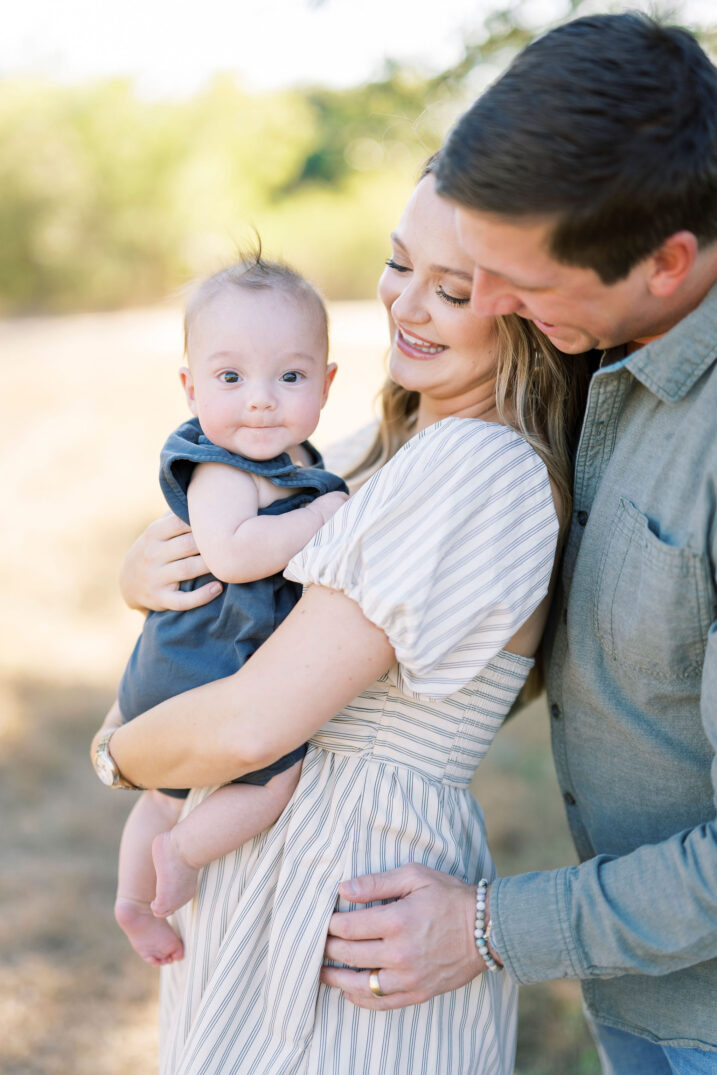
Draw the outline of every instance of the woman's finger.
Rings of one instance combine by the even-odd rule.
[[[162,548],[167,560],[173,562],[198,555],[198,550],[192,531],[188,530],[180,535],[174,536],[166,541]]]
[[[222,584],[215,580],[196,589],[185,591],[174,588],[168,588],[162,591],[162,599],[161,608],[173,611],[187,611],[207,604],[222,592]]]
[[[173,560],[165,565],[162,571],[162,577],[165,581],[165,585],[173,584],[197,578],[201,575],[208,573],[208,569],[200,555],[196,554]]]
[[[172,512],[168,512],[148,525],[145,532],[158,540],[167,541],[187,533],[191,533],[191,529],[189,525]]]

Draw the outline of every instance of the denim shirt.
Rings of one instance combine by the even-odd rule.
[[[717,1049],[717,528],[717,284],[698,308],[660,339],[598,370],[592,380],[575,467],[574,508],[546,640],[548,695],[555,765],[581,865],[502,879],[491,885],[492,937],[509,973],[521,983],[564,977],[581,978],[587,1006],[597,1020],[667,1044]]]

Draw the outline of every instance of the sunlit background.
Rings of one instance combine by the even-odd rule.
[[[147,1075],[156,1070],[156,975],[135,957],[111,921],[117,839],[129,800],[101,789],[86,761],[87,742],[109,704],[140,620],[120,603],[115,580],[123,553],[146,522],[163,509],[156,482],[157,453],[170,428],[186,416],[176,374],[181,352],[181,291],[189,280],[222,264],[259,232],[268,255],[285,258],[320,285],[330,302],[333,356],[340,371],[316,439],[324,448],[372,420],[372,399],[382,380],[385,323],[373,295],[393,227],[423,159],[439,146],[451,122],[533,35],[573,15],[608,9],[607,5],[544,0],[501,6],[488,0],[261,0],[178,5],[160,0],[104,5],[86,0],[6,4],[0,36],[0,336],[2,467],[0,587],[6,611],[0,659],[0,798],[3,814],[0,872],[0,1068],[4,1075]],[[484,807],[498,868],[504,873],[573,861],[547,746],[547,718],[540,704],[508,723],[473,786]],[[598,1070],[574,983],[560,981],[522,991],[518,1069],[524,1075],[590,1075]],[[696,30],[709,51],[716,47],[714,0],[689,0],[673,9],[674,19]]]

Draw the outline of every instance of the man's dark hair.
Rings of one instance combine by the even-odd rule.
[[[637,263],[656,251],[665,239],[679,230],[690,230],[702,245],[717,239],[717,70],[690,33],[682,28],[663,26],[639,13],[584,17],[559,27],[533,42],[455,124],[441,153],[437,171],[438,192],[463,206],[507,217],[553,217],[551,253],[560,262],[594,269],[607,285],[624,278]]]

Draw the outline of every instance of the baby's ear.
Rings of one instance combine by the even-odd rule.
[[[180,381],[184,390],[188,405],[190,410],[193,415],[197,416],[197,407],[193,380],[191,372],[188,367],[181,367],[179,371]]]
[[[322,408],[328,397],[329,390],[337,372],[337,367],[336,363],[331,363],[327,365],[324,381],[322,400]]]

